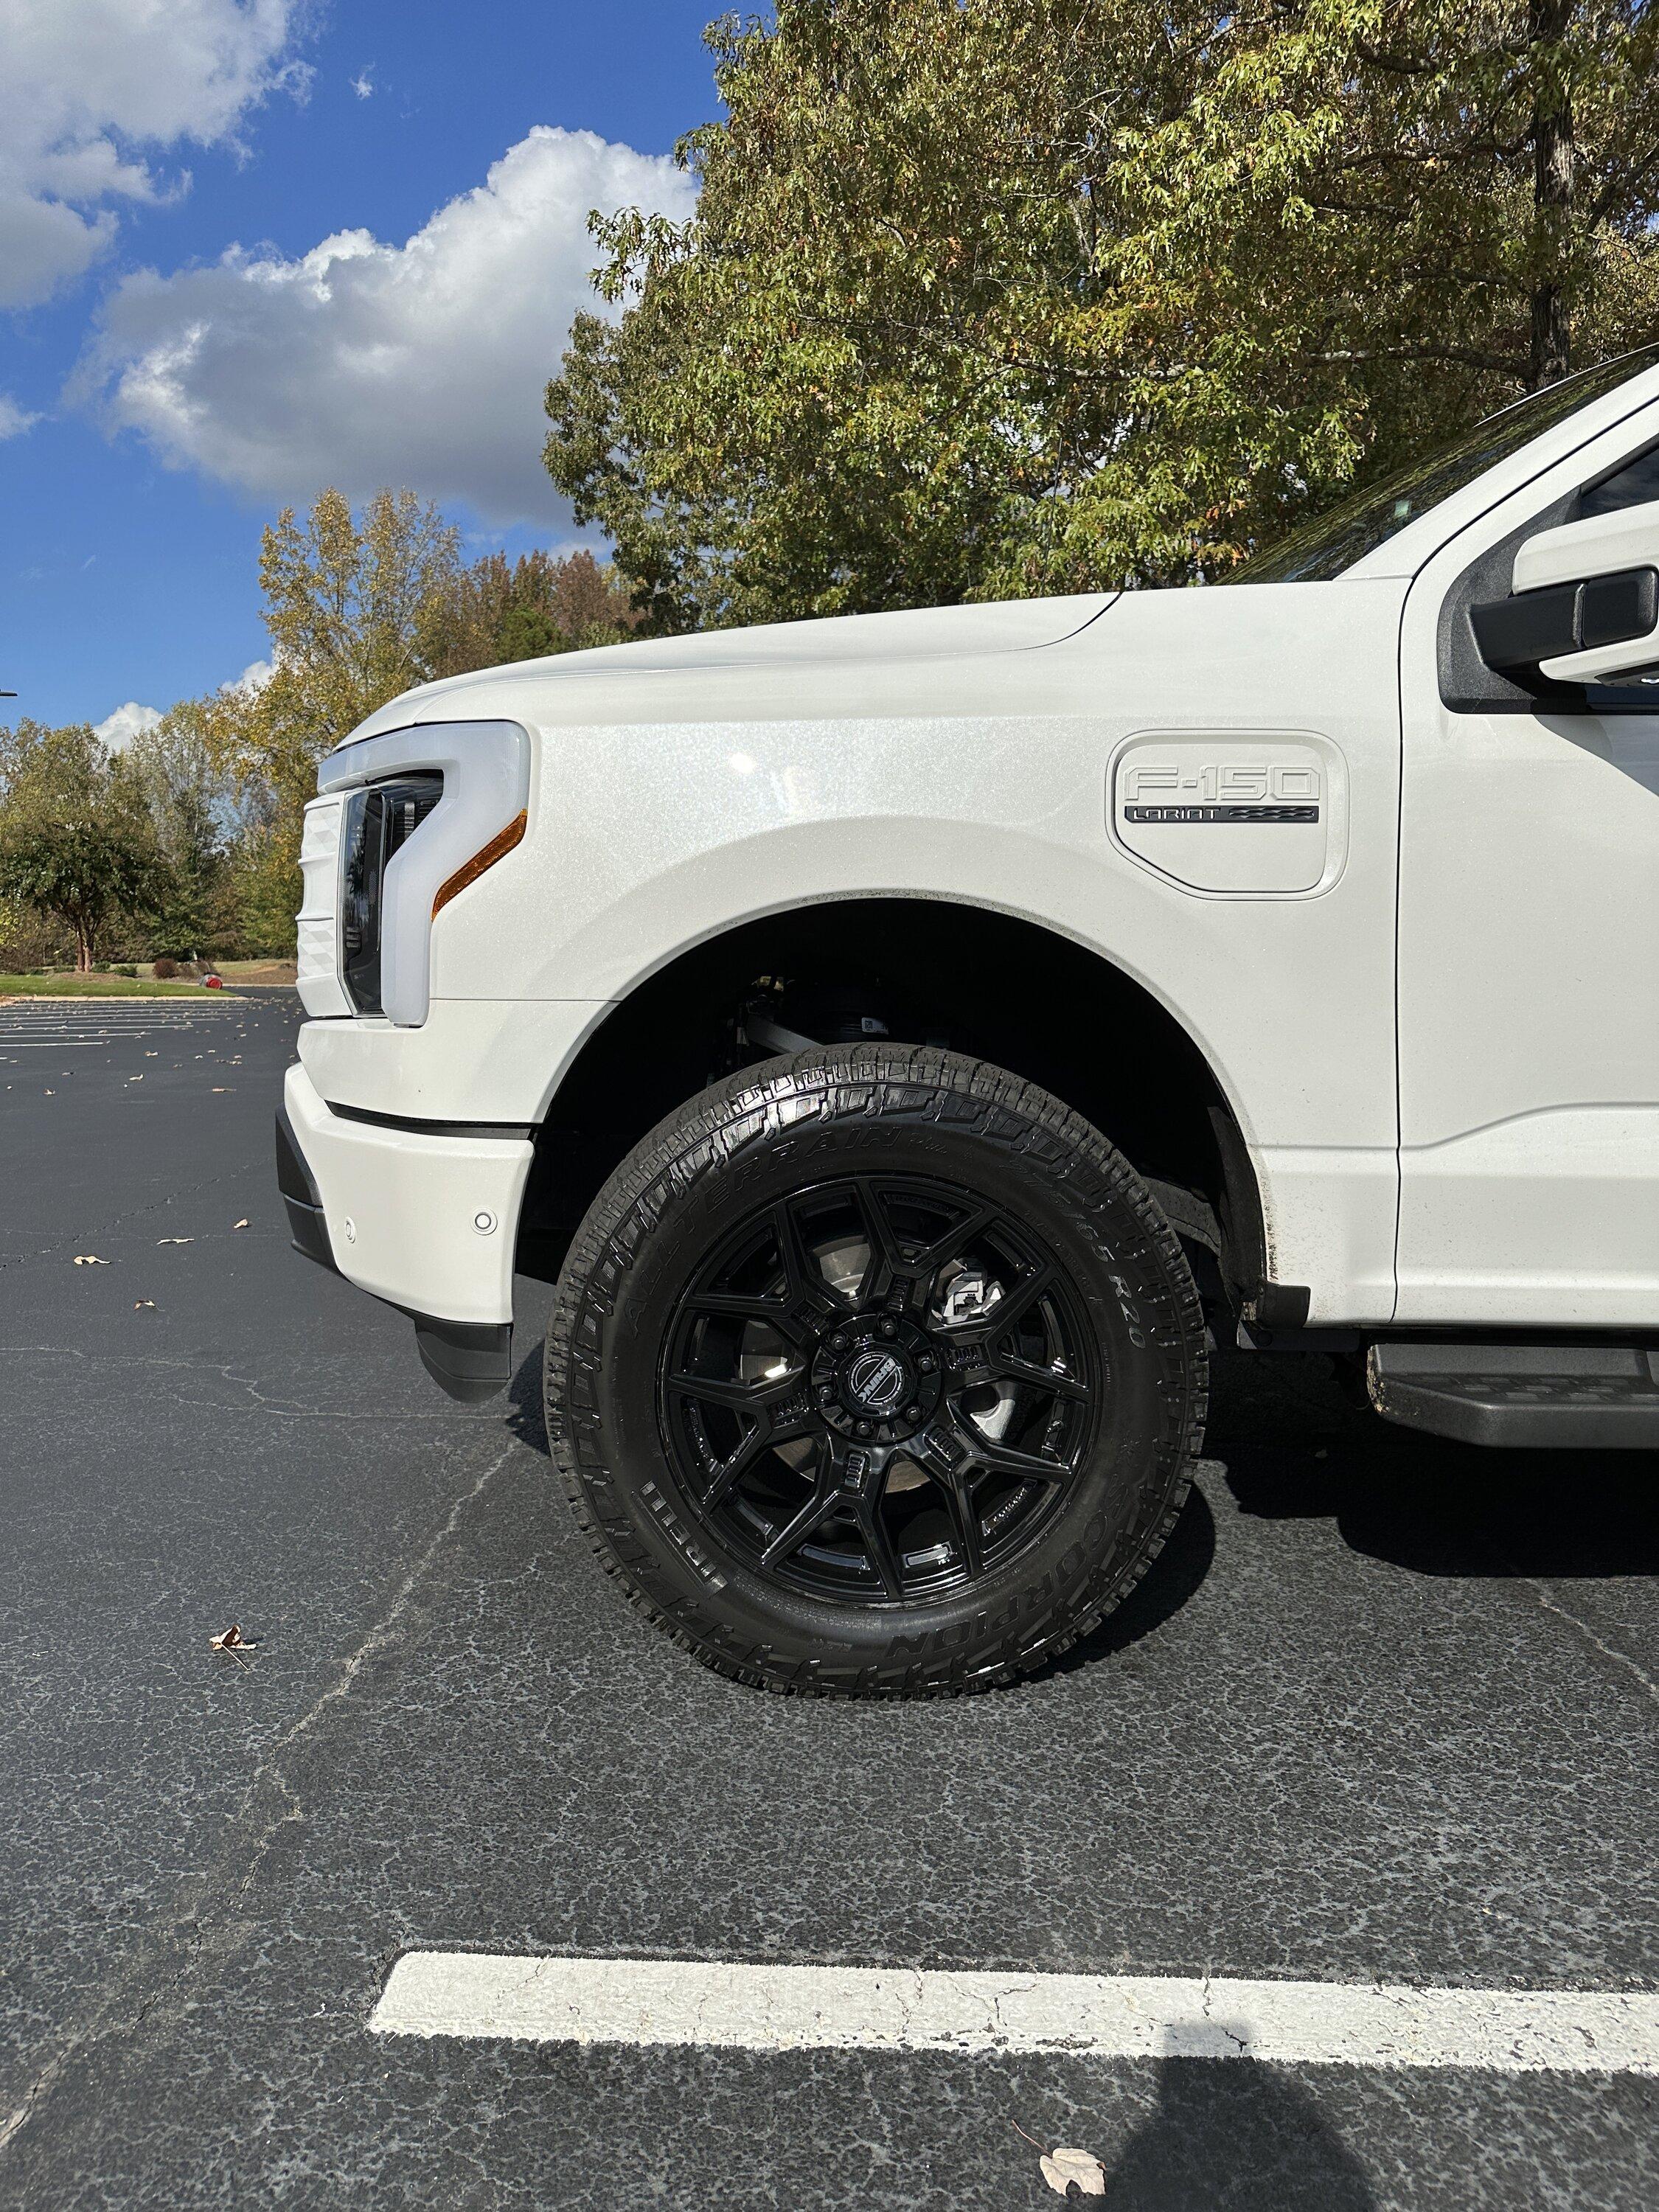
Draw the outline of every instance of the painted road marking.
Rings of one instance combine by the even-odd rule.
[[[654,2045],[698,2045],[769,2051],[810,2048],[981,2053],[1045,2052],[1096,2058],[1200,2057],[1389,2068],[1461,2068],[1508,2074],[1553,2071],[1659,2075],[1659,1992],[1573,1991],[1347,1984],[1333,1983],[853,1968],[419,1951],[398,1959],[368,2024],[375,2033]]]
[[[145,1036],[156,1032],[186,1033],[198,1027],[221,1024],[230,1016],[247,1011],[239,1002],[153,1002],[151,1007],[118,1000],[88,1011],[84,1002],[59,1006],[41,1002],[0,1006],[0,1050],[47,1050],[74,1046],[94,1046]]]

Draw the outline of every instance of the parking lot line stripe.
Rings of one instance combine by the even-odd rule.
[[[375,2033],[605,2044],[724,2047],[769,2052],[813,2048],[966,2054],[1046,2052],[1088,2058],[1193,2057],[1389,2068],[1460,2068],[1511,2075],[1544,2071],[1659,2075],[1659,1992],[1510,1990],[1286,1981],[857,1968],[420,1951],[398,1959],[368,2024]]]

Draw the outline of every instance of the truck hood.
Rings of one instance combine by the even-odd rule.
[[[482,713],[488,691],[490,711],[537,720],[536,696],[593,680],[688,677],[720,670],[799,668],[961,659],[1030,651],[1059,643],[1093,623],[1121,595],[1108,592],[1007,602],[967,605],[720,630],[565,653],[482,670],[411,690],[380,709],[351,732],[351,741],[424,721],[467,720]]]

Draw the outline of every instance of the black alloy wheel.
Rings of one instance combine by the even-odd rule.
[[[1202,1315],[1179,1244],[1143,1186],[1099,1132],[1048,1094],[1004,1071],[932,1048],[858,1046],[817,1050],[746,1072],[695,1098],[639,1145],[596,1199],[567,1256],[549,1328],[544,1390],[552,1455],[600,1558],[640,1605],[708,1665],[773,1688],[870,1695],[959,1692],[1009,1680],[1060,1652],[1121,1599],[1151,1564],[1180,1510],[1202,1427],[1206,1379]]]
[[[663,1428],[701,1520],[756,1570],[822,1597],[865,1603],[933,1595],[997,1572],[1034,1542],[1075,1480],[1091,1442],[1097,1364],[1075,1291],[1063,1270],[1015,1218],[936,1177],[863,1176],[830,1180],[767,1204],[722,1243],[684,1291],[670,1329],[661,1385]]]

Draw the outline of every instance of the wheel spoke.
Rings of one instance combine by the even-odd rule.
[[[757,1420],[732,1453],[716,1466],[699,1501],[704,1511],[712,1511],[724,1500],[736,1481],[749,1470],[777,1438],[769,1420]]]
[[[994,1349],[989,1355],[989,1371],[994,1377],[1021,1382],[1074,1401],[1086,1402],[1091,1395],[1087,1387],[1071,1375]]]
[[[957,1425],[957,1433],[962,1438],[971,1459],[979,1467],[1018,1478],[1057,1484],[1066,1481],[1073,1471],[1067,1462],[1045,1455],[1036,1455],[1018,1450],[987,1437],[971,1421],[964,1420]]]
[[[963,1564],[971,1574],[978,1574],[983,1568],[982,1537],[979,1515],[974,1500],[970,1465],[964,1464],[948,1474],[940,1474],[935,1477],[936,1486],[944,1496],[956,1534]]]
[[[859,1294],[860,1303],[872,1304],[887,1303],[897,1282],[915,1272],[905,1261],[888,1218],[879,1187],[861,1177],[854,1184],[854,1198],[869,1248],[869,1257]]]
[[[731,1407],[744,1411],[759,1411],[785,1400],[799,1385],[799,1375],[793,1368],[785,1376],[750,1381],[678,1371],[669,1377],[669,1388],[678,1393],[703,1401]]]
[[[930,1278],[952,1260],[960,1256],[963,1251],[994,1218],[992,1209],[981,1206],[968,1213],[942,1237],[917,1256],[915,1266]]]
[[[798,1326],[809,1329],[843,1313],[851,1302],[842,1300],[830,1286],[806,1247],[789,1200],[784,1199],[772,1206],[770,1220],[784,1276],[784,1310]]]
[[[882,1515],[882,1492],[878,1490],[860,1497],[854,1507],[856,1522],[872,1565],[888,1597],[896,1599],[902,1595],[902,1572]]]
[[[794,1553],[842,1501],[836,1456],[827,1437],[822,1439],[812,1491],[804,1504],[769,1543],[760,1556],[763,1569],[773,1568]]]

